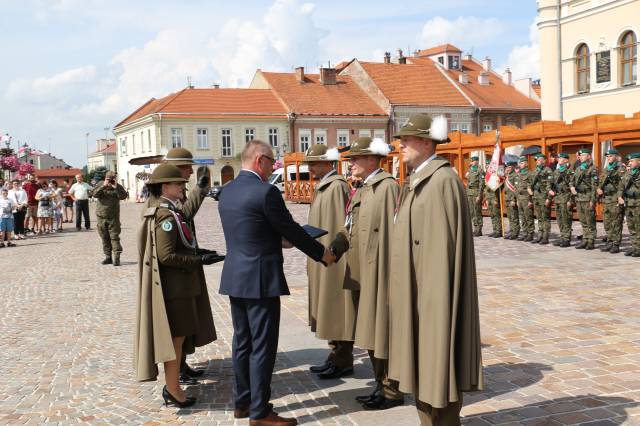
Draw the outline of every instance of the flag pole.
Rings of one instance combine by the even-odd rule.
[[[504,184],[500,192],[500,216],[501,222],[502,236],[504,239],[505,235],[504,216],[504,195],[505,191],[503,191],[504,187]]]

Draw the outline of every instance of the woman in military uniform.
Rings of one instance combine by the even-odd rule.
[[[162,164],[155,169],[148,183],[149,191],[161,200],[159,206],[149,208],[145,211],[143,224],[138,236],[140,259],[137,329],[134,359],[138,380],[155,380],[158,374],[157,363],[164,362],[166,385],[161,392],[166,405],[171,403],[181,408],[193,405],[196,399],[187,397],[179,384],[179,362],[182,352],[215,340],[215,330],[209,303],[202,300],[202,289],[205,285],[202,265],[214,263],[222,258],[212,252],[204,254],[199,250],[193,233],[176,204],[183,196],[186,179],[182,178],[180,171],[177,167],[169,164]]]

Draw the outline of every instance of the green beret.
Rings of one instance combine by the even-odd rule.
[[[614,148],[612,148],[606,151],[606,155],[620,155],[619,151]]]
[[[591,154],[591,150],[584,148],[582,149],[581,149],[576,153],[581,154]]]
[[[640,159],[640,152],[635,152],[637,153],[632,153],[628,155],[628,158],[631,159]]]
[[[469,159],[472,161],[478,161],[479,159],[479,157],[477,156],[473,156]]]
[[[527,162],[528,164],[528,158],[526,156],[522,156],[519,158],[519,162]]]
[[[545,155],[541,153],[538,153],[533,156],[537,159],[540,158],[545,158],[546,160],[546,156]]]
[[[511,167],[513,167],[517,165],[517,162],[513,161],[508,161],[507,163],[506,161],[506,166]]]
[[[569,154],[565,153],[559,153],[558,156],[559,158],[570,159]]]

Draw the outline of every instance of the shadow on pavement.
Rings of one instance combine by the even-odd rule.
[[[612,397],[587,394],[573,397],[566,397],[545,401],[511,409],[505,409],[493,412],[483,413],[465,417],[462,423],[466,425],[482,425],[508,423],[513,424],[557,425],[562,424],[577,424],[605,426],[623,424],[628,417],[627,409],[639,406],[640,402],[621,397]]]

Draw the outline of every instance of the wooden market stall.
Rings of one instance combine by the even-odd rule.
[[[503,149],[516,146],[526,148],[537,147],[543,153],[549,155],[553,153],[569,153],[572,164],[576,159],[576,152],[582,148],[592,149],[594,164],[601,170],[605,159],[604,153],[611,147],[618,149],[623,157],[629,153],[640,151],[640,111],[627,119],[624,115],[612,115],[598,114],[575,120],[570,124],[560,121],[541,121],[530,124],[521,129],[509,126],[502,126],[498,129],[477,135],[466,134],[455,132],[449,134],[450,143],[437,145],[437,154],[448,159],[456,170],[462,180],[466,182],[466,176],[469,166],[470,152],[484,151],[490,157],[497,141]],[[290,201],[306,203],[310,202],[314,184],[310,177],[307,181],[285,181],[285,198]],[[402,185],[407,172],[398,149],[399,140],[391,143],[395,149],[382,166],[397,178]],[[285,171],[287,166],[295,166],[297,171],[304,158],[303,153],[292,153],[285,156]],[[338,172],[347,171],[348,163],[339,162]],[[530,167],[535,162],[530,159]],[[599,219],[602,212],[598,211]]]

